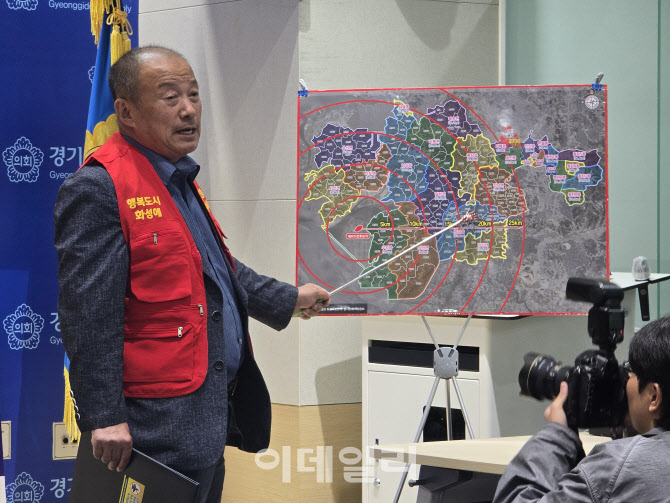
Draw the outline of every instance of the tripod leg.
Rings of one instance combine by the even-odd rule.
[[[418,442],[424,427],[438,387],[441,378],[436,376],[422,417],[421,422],[415,436],[413,443],[417,443]],[[403,473],[394,498],[393,503],[398,503],[401,494],[408,475],[409,468],[411,463],[407,462],[404,467]]]
[[[445,379],[446,389],[446,400],[445,415],[445,419],[447,430],[447,440],[453,440],[454,436],[453,435],[453,430],[451,414],[451,392],[449,383],[451,379]]]
[[[461,408],[470,437],[470,438],[474,439],[475,437],[473,431],[466,409],[464,401],[462,397],[458,383],[456,378],[454,378],[453,381],[454,386]]]

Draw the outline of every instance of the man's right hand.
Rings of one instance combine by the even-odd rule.
[[[547,422],[556,422],[565,426],[568,426],[567,418],[564,409],[564,404],[568,397],[568,386],[567,382],[563,381],[560,384],[560,391],[552,403],[545,409],[544,417]]]
[[[124,422],[116,425],[98,429],[92,430],[92,438],[93,454],[96,459],[100,459],[103,463],[107,464],[110,470],[123,471],[129,463],[132,451],[132,438],[130,434],[128,424]]]

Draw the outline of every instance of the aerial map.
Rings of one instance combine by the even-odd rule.
[[[608,279],[606,89],[578,86],[562,86],[365,90],[311,92],[299,98],[297,284],[316,283],[331,291],[352,282],[333,295],[328,314],[551,314],[585,312],[589,305],[564,299],[568,277]],[[458,223],[467,213],[475,214],[474,220]],[[424,240],[408,253],[402,252]]]

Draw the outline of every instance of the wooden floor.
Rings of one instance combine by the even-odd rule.
[[[301,407],[273,404],[273,417],[271,443],[267,453],[257,456],[242,452],[235,448],[225,448],[226,472],[222,503],[359,503],[361,499],[361,459],[355,462],[361,448],[361,403]],[[340,458],[344,459],[348,464],[342,463]],[[353,482],[346,481],[345,475]]]

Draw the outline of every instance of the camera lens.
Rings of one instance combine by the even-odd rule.
[[[546,355],[540,355],[536,353],[527,353],[524,357],[524,364],[520,372],[518,377],[522,395],[530,396],[539,400],[546,399],[554,399],[557,395],[560,389],[560,382],[568,379],[573,368],[556,361],[553,357]]]

